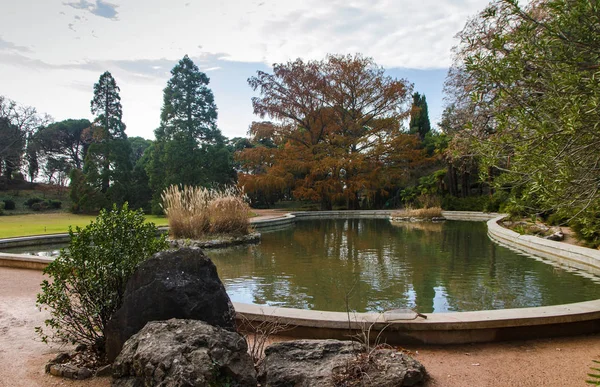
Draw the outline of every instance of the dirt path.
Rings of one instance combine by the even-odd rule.
[[[41,342],[35,333],[34,328],[42,325],[46,314],[38,310],[35,305],[36,295],[39,291],[43,276],[40,271],[0,267],[0,386],[7,387],[60,386],[86,386],[91,387],[110,386],[110,378],[104,378],[87,381],[72,381],[45,374],[44,369],[46,362],[54,357],[62,349],[56,346],[51,347]]]

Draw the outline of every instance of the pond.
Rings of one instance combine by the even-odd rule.
[[[377,312],[402,308],[411,308],[423,313],[499,309],[553,305],[590,300],[600,298],[599,279],[586,273],[559,267],[541,259],[522,255],[492,242],[487,235],[487,228],[485,222],[403,223],[391,223],[385,219],[299,220],[293,227],[263,234],[261,244],[206,251],[214,262],[232,300],[247,303],[317,310],[338,311]]]
[[[500,309],[554,305],[591,300],[600,298],[600,279],[585,272],[560,267],[552,262],[520,254],[493,242],[487,237],[487,228],[484,222],[449,221],[441,223],[391,223],[386,219],[315,219],[297,221],[293,226],[269,232],[263,232],[261,242],[257,244],[205,251],[215,263],[220,276],[232,300],[246,303],[329,311],[381,312],[394,309],[410,308],[422,313]],[[2,250],[13,253],[59,251],[56,245]]]

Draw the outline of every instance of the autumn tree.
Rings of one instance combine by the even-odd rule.
[[[385,76],[384,69],[376,65],[373,60],[360,55],[350,56],[330,55],[325,60],[305,62],[301,60],[274,65],[272,74],[260,71],[248,81],[250,86],[261,95],[252,99],[255,114],[273,121],[253,123],[249,131],[255,142],[268,144],[244,150],[237,155],[246,173],[240,177],[240,183],[249,192],[259,188],[272,197],[276,192],[284,196],[287,190],[296,198],[321,202],[321,209],[331,209],[334,201],[345,201],[349,208],[358,208],[362,199],[373,202],[388,194],[386,189],[408,176],[411,167],[423,160],[423,152],[417,149],[418,138],[401,132],[401,121],[408,116],[408,99],[411,87],[406,81]]]

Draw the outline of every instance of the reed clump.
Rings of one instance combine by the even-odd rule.
[[[245,194],[239,189],[235,187],[228,187],[221,189],[187,186],[180,187],[172,185],[161,194],[162,206],[169,223],[171,237],[178,239],[188,238],[193,239],[202,239],[208,234],[223,234],[244,235],[249,233],[249,219],[250,208],[247,202]]]
[[[432,207],[428,208],[419,208],[417,209],[407,208],[398,212],[395,216],[409,217],[418,218],[424,218],[426,219],[431,218],[442,217],[442,211],[441,207]]]

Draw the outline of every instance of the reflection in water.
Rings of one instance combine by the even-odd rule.
[[[233,301],[309,309],[339,311],[382,311],[401,308],[414,308],[423,313],[495,309],[550,305],[600,298],[600,288],[593,278],[576,275],[535,259],[519,255],[490,241],[484,223],[468,222],[448,222],[441,224],[392,224],[383,219],[300,220],[291,228],[263,234],[261,244],[207,251],[215,263]]]

